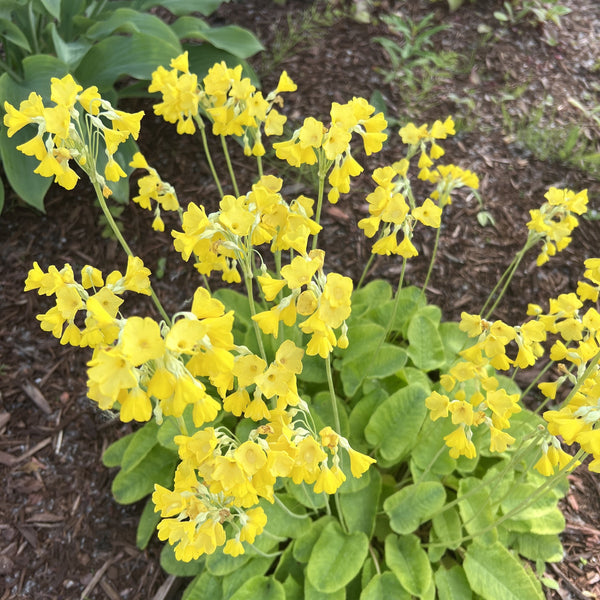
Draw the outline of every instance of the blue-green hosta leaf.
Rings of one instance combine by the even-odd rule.
[[[97,85],[101,91],[111,87],[121,76],[129,76],[138,79],[149,80],[154,70],[160,65],[168,65],[171,59],[180,54],[182,50],[169,43],[150,35],[136,33],[129,36],[111,36],[99,42],[91,48],[82,60],[75,73],[75,78],[84,86]]]
[[[391,534],[386,537],[385,544],[385,558],[388,566],[400,582],[404,589],[414,596],[423,596],[431,586],[432,578],[432,572],[431,565],[418,537],[414,535],[399,536]]]
[[[0,37],[4,38],[7,41],[26,50],[31,53],[31,49],[28,40],[19,27],[6,18],[0,18]]]
[[[140,12],[127,8],[119,8],[110,14],[106,20],[97,23],[88,29],[86,33],[86,37],[92,40],[101,40],[115,33],[133,33],[144,34],[155,37],[162,42],[170,45],[176,49],[180,49],[179,39],[170,26],[154,15]]]
[[[357,532],[350,534],[345,533],[337,521],[327,525],[323,530],[312,550],[306,570],[307,577],[317,590],[324,593],[333,593],[345,587],[360,571],[368,552],[368,537],[362,532]]]
[[[374,447],[378,448],[382,456],[389,461],[398,460],[405,455],[413,448],[422,425],[427,415],[427,409],[424,402],[427,392],[417,385],[410,385],[399,390],[378,406],[368,423],[365,432],[366,439]]]
[[[236,25],[228,25],[223,27],[211,28],[202,32],[199,30],[194,38],[203,40],[220,49],[224,50],[237,57],[244,59],[254,55],[265,49],[253,33]]]
[[[88,50],[91,48],[92,44],[87,41],[82,39],[72,42],[68,42],[64,41],[58,32],[55,23],[50,23],[49,27],[51,33],[55,51],[58,58],[68,66],[70,71],[74,71]]]
[[[427,481],[416,484],[412,484],[403,488],[386,499],[383,506],[390,519],[390,526],[396,533],[407,534],[416,530],[420,524],[426,521],[445,504],[446,494],[444,487],[441,483],[433,481]]]
[[[497,542],[491,545],[487,545],[474,541],[469,547],[465,556],[463,566],[471,589],[485,600],[496,600],[500,598],[504,600],[542,600],[544,596],[541,589],[525,571],[522,563],[501,544]]]
[[[205,16],[212,14],[220,5],[230,0],[147,0],[138,7],[141,10],[147,10],[155,6],[162,6],[167,9],[176,16],[183,15],[194,12],[199,12]]]
[[[61,0],[41,0],[42,4],[45,8],[55,19],[60,20],[61,10]]]

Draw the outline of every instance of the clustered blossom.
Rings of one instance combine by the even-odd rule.
[[[286,286],[291,293],[283,297],[277,305],[252,317],[264,333],[278,337],[280,320],[287,326],[293,326],[296,322],[298,315],[308,317],[297,326],[304,333],[311,336],[307,346],[307,354],[327,358],[335,346],[345,349],[348,345],[346,320],[350,315],[353,284],[351,278],[335,273],[324,274],[323,269],[325,252],[317,249],[295,258],[281,269],[281,279],[274,278],[267,274],[257,277],[267,301],[273,301]],[[334,330],[341,327],[341,334],[337,337]]]
[[[559,362],[560,377],[555,381],[538,384],[540,391],[549,399],[554,400],[561,385],[567,380],[575,387],[564,405],[556,410],[546,411],[543,416],[548,423],[548,431],[541,443],[542,455],[534,467],[542,474],[551,475],[557,470],[576,463],[561,447],[561,440],[570,445],[576,442],[586,452],[594,456],[589,469],[600,473],[600,370],[598,366],[600,355],[600,315],[594,306],[583,309],[585,301],[597,302],[600,288],[600,259],[592,258],[585,261],[584,281],[579,282],[577,293],[562,294],[550,300],[548,313],[544,313],[539,305],[529,305],[528,313],[532,318],[519,326],[510,326],[499,320],[490,322],[477,315],[462,314],[460,328],[477,342],[460,353],[462,359],[440,378],[444,394],[434,390],[426,400],[431,419],[451,417],[457,428],[444,438],[453,458],[463,455],[472,458],[477,454],[472,440],[473,428],[483,425],[488,427],[490,434],[490,451],[502,452],[516,440],[507,432],[512,415],[521,411],[519,394],[510,394],[501,387],[497,378],[489,374],[488,365],[499,371],[532,366],[544,355],[543,345],[549,335],[557,337],[550,349],[550,359]]]
[[[377,168],[371,177],[377,185],[374,191],[367,196],[370,216],[359,221],[358,225],[364,232],[367,237],[372,238],[379,232],[379,236],[372,248],[372,253],[386,255],[395,254],[406,258],[415,257],[419,253],[412,242],[413,230],[417,221],[428,227],[439,228],[441,224],[442,209],[451,202],[451,194],[454,189],[466,186],[476,190],[479,184],[477,176],[471,172],[454,165],[438,165],[434,167],[434,160],[443,156],[444,150],[435,140],[444,139],[449,135],[454,134],[454,123],[449,116],[445,122],[435,121],[430,130],[426,124],[418,128],[410,122],[398,132],[408,146],[407,157],[389,166]],[[418,163],[420,179],[425,180],[436,186],[431,195],[418,206],[413,196],[410,181],[407,175],[410,165],[410,159],[420,151],[420,157]],[[398,235],[401,231],[403,239],[398,243]]]
[[[574,228],[580,223],[575,215],[581,215],[587,212],[587,206],[588,198],[586,190],[576,193],[570,190],[551,187],[545,195],[547,202],[542,205],[540,209],[530,210],[531,219],[527,224],[533,243],[542,240],[543,244],[542,250],[537,258],[537,265],[541,266],[548,261],[550,257],[567,247],[571,240],[571,234]]]
[[[311,165],[318,163],[320,172],[325,173],[329,172],[328,181],[331,187],[327,199],[332,203],[336,203],[341,193],[348,193],[350,188],[350,177],[359,175],[364,169],[352,155],[350,145],[353,133],[357,133],[362,139],[364,151],[368,155],[379,152],[388,135],[383,132],[387,126],[383,113],[375,113],[375,109],[363,98],[355,97],[344,105],[333,102],[330,112],[331,121],[328,126],[313,117],[306,118],[302,126],[294,132],[289,140],[273,144],[277,157],[288,162],[291,166],[298,167],[304,164]]]
[[[271,244],[271,251],[292,250],[305,254],[309,236],[316,234],[322,228],[312,218],[314,201],[302,195],[288,204],[280,193],[283,181],[279,178],[268,175],[261,178],[246,195],[238,197],[227,195],[222,198],[219,211],[207,215],[204,208],[191,202],[184,213],[182,221],[182,232],[173,231],[174,246],[186,262],[193,254],[197,260],[195,265],[199,272],[208,276],[214,271],[220,271],[224,281],[231,283],[242,281],[238,265],[244,266],[248,260],[254,260],[252,248],[267,243]]]
[[[228,68],[224,61],[211,67],[200,86],[197,76],[189,71],[188,53],[186,52],[170,61],[170,71],[161,66],[152,74],[152,81],[148,91],[161,93],[162,101],[154,106],[154,112],[162,117],[168,122],[177,123],[177,133],[182,134],[194,134],[197,126],[204,127],[201,115],[206,115],[212,123],[213,134],[225,136],[230,135],[242,137],[245,155],[263,156],[265,151],[261,136],[263,132],[268,136],[282,134],[286,118],[274,108],[274,104],[281,104],[282,100],[279,94],[296,90],[296,86],[284,70],[279,80],[277,87],[265,97],[251,82],[249,78],[242,76],[242,66],[238,65],[234,68]]]
[[[33,156],[41,162],[34,172],[46,177],[54,177],[58,184],[69,190],[74,188],[79,177],[68,162],[73,159],[88,175],[93,183],[99,184],[105,197],[111,193],[105,181],[115,182],[127,175],[114,158],[119,146],[131,136],[134,140],[138,138],[143,111],[133,114],[114,109],[109,102],[101,98],[96,86],[83,89],[70,74],[61,79],[51,78],[51,99],[55,106],[45,107],[41,96],[34,92],[15,109],[9,102],[4,103],[5,110],[4,123],[8,128],[7,136],[11,137],[24,127],[31,124],[37,126],[37,135],[16,148],[26,155]],[[98,155],[92,155],[92,149],[98,149],[98,137],[103,140],[106,163],[102,176],[97,170]]]
[[[161,217],[161,209],[167,211],[180,211],[180,205],[175,190],[171,184],[162,180],[156,169],[150,166],[145,158],[140,152],[136,152],[128,166],[133,168],[146,170],[147,174],[139,178],[137,183],[139,193],[131,199],[138,204],[142,209],[152,210],[152,201],[156,203],[154,210],[155,217],[151,227],[156,231],[164,231],[164,223]]]

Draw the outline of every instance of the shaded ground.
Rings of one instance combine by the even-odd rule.
[[[600,7],[595,0],[564,0],[573,12],[562,19],[563,29],[520,24],[501,30],[492,13],[502,2],[481,0],[449,15],[444,2],[380,2],[370,24],[361,24],[343,15],[347,5],[331,3],[326,11],[307,12],[308,2],[289,0],[283,9],[270,0],[248,0],[223,6],[216,18],[254,29],[269,50],[252,62],[268,91],[276,84],[280,71],[285,68],[298,84],[298,93],[286,96],[286,111],[292,122],[301,122],[305,116],[326,117],[332,101],[345,102],[356,94],[369,98],[374,90],[380,91],[390,117],[426,123],[453,113],[459,126],[458,136],[446,143],[447,159],[480,174],[483,205],[495,222],[482,227],[476,220],[482,209],[474,196],[459,195],[445,216],[439,256],[428,291],[429,299],[441,305],[446,319],[456,318],[462,310],[478,311],[489,290],[524,241],[529,209],[539,206],[549,185],[589,190],[591,209],[600,211],[599,166],[593,174],[568,165],[586,143],[588,152],[598,152],[599,127],[592,112],[584,113],[569,100],[577,99],[588,112],[600,104]],[[90,190],[82,183],[71,193],[52,187],[44,217],[10,200],[0,220],[0,462],[5,492],[0,498],[0,600],[138,598],[177,598],[177,584],[159,570],[157,542],[141,553],[135,546],[135,528],[141,505],[119,507],[110,496],[111,473],[99,461],[104,447],[130,429],[93,408],[85,396],[85,352],[63,347],[39,329],[34,315],[44,310],[43,299],[22,293],[22,283],[34,259],[44,266],[69,262],[78,267],[88,262],[106,271],[126,264],[115,242],[101,239],[97,208],[92,207]],[[561,587],[551,598],[600,598],[600,479],[582,470],[572,476],[572,489],[563,506],[567,521],[564,561],[547,569]],[[436,20],[453,26],[434,37],[436,49],[460,53],[458,73],[452,77],[439,72],[411,91],[405,74],[393,85],[385,83],[385,71],[390,69],[389,58],[371,38],[389,33],[377,16],[394,10],[418,23],[431,10]],[[539,302],[575,287],[585,257],[600,255],[600,220],[583,220],[571,246],[541,269],[535,268],[535,254],[529,255],[496,315],[513,323],[521,320],[528,302]],[[177,138],[173,128],[154,117],[148,103],[143,105],[147,112],[140,144],[149,161],[176,187],[182,201],[195,200],[213,208],[218,201],[196,140]],[[170,248],[168,235],[149,235],[151,217],[132,205],[124,210],[122,221],[132,246],[154,272],[160,257],[166,257],[166,275],[154,285],[168,312],[179,311],[195,286],[195,277]],[[358,278],[370,250],[355,222],[367,213],[363,197],[372,189],[367,174],[358,178],[355,194],[324,210],[324,240],[330,267]],[[422,236],[423,254],[408,265],[407,280],[418,285],[424,281],[432,239]],[[400,265],[394,260],[377,260],[369,276],[397,280]],[[368,163],[368,170],[398,158],[399,140],[394,126],[387,151]],[[254,177],[242,155],[233,159],[243,190]],[[570,152],[564,152],[566,127],[578,122],[581,138]],[[154,314],[152,305],[141,302],[130,309],[140,314]],[[487,38],[477,30],[482,24],[493,32]],[[543,41],[551,35],[559,41],[554,47]]]

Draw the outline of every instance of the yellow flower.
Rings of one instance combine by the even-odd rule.
[[[124,355],[134,366],[138,366],[151,360],[162,357],[165,351],[165,343],[161,335],[158,323],[149,317],[142,318],[137,316],[129,317],[121,331],[120,340],[120,344]]]

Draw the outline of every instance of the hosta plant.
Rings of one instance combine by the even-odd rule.
[[[154,72],[150,88],[163,96],[154,109],[184,135],[200,135],[208,154],[207,129],[220,138],[231,180],[226,183],[207,154],[221,196],[213,213],[193,201],[181,207],[175,189],[138,153],[129,166],[144,171],[134,201],[154,213],[153,229],[164,231],[163,211],[178,211],[182,223],[170,233],[184,262],[192,258],[199,277],[189,303],[168,315],[152,289],[149,270],[115,229],[127,256],[126,269],[103,273],[91,265],[40,266],[36,261],[24,286],[50,298],[51,308],[38,316],[42,328],[64,343],[92,349],[88,370],[89,399],[123,420],[143,424],[106,450],[103,463],[119,469],[112,487],[117,502],[130,503],[148,498],[138,528],[138,545],[144,549],[156,530],[165,543],[160,562],[168,573],[192,577],[183,599],[335,599],[472,598],[529,600],[543,598],[545,564],[563,558],[559,535],[566,524],[557,504],[568,488],[565,474],[591,455],[588,469],[600,471],[599,387],[600,316],[594,307],[600,288],[600,258],[588,258],[577,290],[549,299],[548,305],[531,304],[523,322],[513,326],[492,316],[523,256],[536,248],[540,266],[565,247],[587,205],[587,193],[551,187],[539,209],[531,211],[524,246],[483,304],[456,323],[444,321],[439,307],[428,303],[423,289],[404,284],[406,262],[419,253],[412,236],[417,227],[436,228],[434,258],[445,206],[479,184],[475,173],[444,161],[444,140],[456,132],[451,117],[426,125],[405,124],[399,132],[406,151],[390,164],[373,170],[373,190],[367,195],[368,215],[356,224],[372,242],[372,253],[397,257],[402,264],[399,281],[355,281],[331,270],[319,243],[328,232],[319,224],[323,203],[341,201],[372,154],[380,152],[387,138],[385,117],[360,97],[332,105],[328,124],[308,116],[292,135],[271,145],[267,139],[283,134],[282,94],[296,90],[292,80],[284,71],[275,90],[265,96],[237,69],[217,62],[202,80],[190,71],[185,53]],[[32,132],[30,123],[45,123],[24,147],[61,186],[73,187],[84,172],[105,208],[106,181],[124,176],[115,156],[119,144],[137,135],[142,115],[117,112],[94,88],[83,88],[68,76],[52,80],[52,107],[33,94],[17,108],[6,104],[8,133]],[[264,171],[262,157],[270,145],[277,157],[293,167],[308,165],[318,171],[318,198],[284,197],[282,178]],[[227,138],[235,135],[258,168],[251,190],[239,190],[227,148]],[[119,309],[127,292],[150,295],[156,306],[155,316],[125,316]],[[515,371],[541,364],[547,362],[527,390],[521,391],[514,380]],[[106,164],[98,165],[98,138],[110,149]],[[208,277],[220,276],[228,285],[211,293]],[[418,179],[428,195],[416,194],[413,184]],[[557,376],[541,381],[552,365]],[[522,402],[531,393],[534,410]]]

